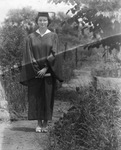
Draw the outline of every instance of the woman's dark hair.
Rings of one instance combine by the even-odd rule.
[[[38,24],[38,21],[39,17],[40,17],[42,16],[47,17],[48,21],[48,27],[50,25],[51,21],[51,20],[48,13],[46,12],[39,12],[36,18],[35,19],[36,24]]]

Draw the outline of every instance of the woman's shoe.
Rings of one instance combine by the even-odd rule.
[[[38,126],[37,128],[36,126],[36,132],[41,133],[42,132],[42,128]]]
[[[43,133],[47,133],[48,131],[48,126],[44,127],[43,126],[42,131]]]

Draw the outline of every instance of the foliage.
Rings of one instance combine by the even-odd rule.
[[[0,39],[0,58],[1,64],[2,66],[7,68],[7,67],[19,65],[21,64],[22,52],[25,48],[25,38],[28,33],[33,29],[34,20],[35,16],[35,12],[29,8],[22,8],[24,9],[20,9],[10,10],[10,12],[8,14],[8,18],[5,20],[3,25],[0,31],[1,38]]]
[[[76,62],[70,60],[69,58],[68,60],[64,61],[63,64],[63,71],[62,69],[63,74],[64,82],[68,82],[74,75],[73,70],[75,67],[74,63]]]
[[[114,11],[120,8],[121,6],[121,4],[119,0],[88,0],[89,6],[93,8],[95,8],[99,11],[110,11],[108,12],[113,11]]]
[[[7,26],[13,26],[20,27],[26,29],[28,33],[32,32],[33,29],[35,25],[35,19],[37,12],[34,10],[30,8],[32,7],[24,7],[26,8],[18,9],[13,9],[8,12],[7,19],[5,19],[3,26],[9,25]]]
[[[107,63],[102,63],[94,69],[92,71],[92,75],[95,76],[108,77],[121,78],[121,63],[117,62],[105,62]]]
[[[74,5],[76,3],[80,3],[80,0],[48,0],[49,3],[52,2],[56,4],[63,2],[67,4],[71,4]]]
[[[68,23],[76,22],[79,26],[80,30],[82,30],[82,34],[85,28],[89,28],[90,32],[93,32],[94,36],[94,38],[97,33],[104,35],[103,36],[111,35],[114,34],[115,28],[118,28],[115,25],[116,22],[118,25],[119,30],[118,31],[119,33],[120,27],[120,22],[119,24],[116,20],[116,16],[107,16],[109,17],[102,15],[104,14],[99,13],[99,11],[95,8],[89,7],[85,7],[83,8],[75,14],[72,18],[68,20]],[[81,21],[78,20],[82,19],[81,20]]]
[[[110,10],[108,11],[113,10],[114,12],[114,9],[120,8],[121,4],[121,2],[118,0],[48,0],[48,2],[52,2],[56,4],[63,2],[67,4],[76,5],[76,9],[77,8],[79,8],[77,5],[82,6],[84,4],[89,6],[90,7],[96,8],[95,7],[99,10],[105,10],[103,11],[108,10]]]
[[[80,87],[80,89],[78,89],[78,97],[76,101],[74,98],[74,103],[72,107],[69,109],[68,113],[63,116],[59,121],[55,123],[55,127],[51,133],[50,132],[52,145],[51,149],[55,150],[68,150],[66,149],[75,150],[73,149],[80,150],[117,150],[118,143],[117,138],[115,127],[116,127],[116,122],[119,116],[119,111],[117,108],[118,97],[117,96],[118,93],[114,91],[104,91],[103,89],[99,90],[95,90],[93,86],[91,86],[88,88]]]
[[[113,49],[115,49],[119,51],[120,51],[121,41],[121,34],[116,34],[118,35],[111,36],[98,41],[88,44],[84,46],[84,49],[89,48],[87,49],[98,48],[101,46],[106,49],[105,52],[106,50],[111,54]],[[104,57],[106,55],[106,51],[103,55]]]
[[[2,41],[1,43],[0,56],[1,66],[7,67],[9,66],[13,66],[17,64],[20,64],[21,62],[22,50],[24,50],[24,43],[25,45],[24,41],[25,35],[24,29],[23,31],[20,27],[13,27],[7,26],[3,28],[1,32]]]
[[[66,19],[70,18],[71,17],[63,12],[58,12],[57,14],[57,18],[61,21],[65,20]]]
[[[5,89],[7,100],[9,104],[9,108],[10,114],[12,118],[10,119],[15,119],[14,115],[18,117],[20,117],[22,114],[23,113],[27,111],[27,92],[25,88],[19,83],[19,75],[20,71],[12,68],[16,68],[21,65],[22,55],[22,51],[26,50],[25,49],[25,39],[27,35],[28,34],[34,30],[35,26],[35,19],[36,11],[35,11],[30,8],[25,8],[21,9],[18,9],[10,10],[0,30],[0,61],[2,68],[4,72],[3,81],[4,81]]]
[[[102,34],[103,32],[103,36],[112,35],[114,31],[114,28],[118,28],[115,25],[115,23],[118,23],[118,27],[120,31],[120,23],[121,17],[120,13],[121,9],[121,2],[117,0],[111,1],[113,0],[85,0],[87,1],[81,0],[59,0],[57,1],[53,0],[49,0],[57,4],[61,2],[70,3],[72,4],[72,8],[69,10],[68,10],[66,14],[67,14],[70,12],[73,14],[72,17],[67,20],[68,24],[71,24],[75,22],[80,30],[82,30],[82,34],[84,33],[83,31],[85,28],[85,27],[90,29],[90,32],[93,32],[95,38],[97,33]],[[78,20],[82,19],[81,20],[81,21]]]
[[[96,16],[96,14],[98,11],[96,9],[92,8],[83,8],[82,10],[78,12],[75,16],[75,20],[76,19],[82,18],[83,22],[82,23],[82,30],[84,30],[86,26],[89,27],[91,33],[92,32],[94,33],[94,37],[96,33],[103,33],[107,32],[107,27],[109,32],[110,31],[111,31],[112,26],[111,19],[107,18],[102,15]]]
[[[11,118],[10,119],[12,120],[22,118],[20,119],[24,118],[25,119],[27,112],[27,88],[26,88],[21,85],[20,86],[19,79],[19,71],[17,68],[16,72],[14,69],[15,72],[11,71],[7,71],[5,75],[4,73],[3,79],[5,91],[6,99],[8,102],[9,107],[8,107]]]

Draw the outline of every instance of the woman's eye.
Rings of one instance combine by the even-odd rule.
[[[41,22],[46,22],[48,20],[38,20]]]

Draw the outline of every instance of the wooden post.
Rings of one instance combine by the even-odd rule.
[[[66,55],[67,45],[67,41],[64,45],[65,48],[64,53],[64,61],[66,59]]]
[[[93,76],[93,81],[92,79],[93,82],[92,83],[95,90],[97,90],[97,77],[95,76]]]
[[[104,61],[106,64],[106,48],[104,46]]]
[[[75,51],[75,56],[76,66],[77,68],[78,61],[77,50],[78,50],[77,47]]]
[[[105,64],[107,62],[109,49],[106,45],[106,47],[104,47],[104,48],[105,57],[104,55],[105,60]]]

